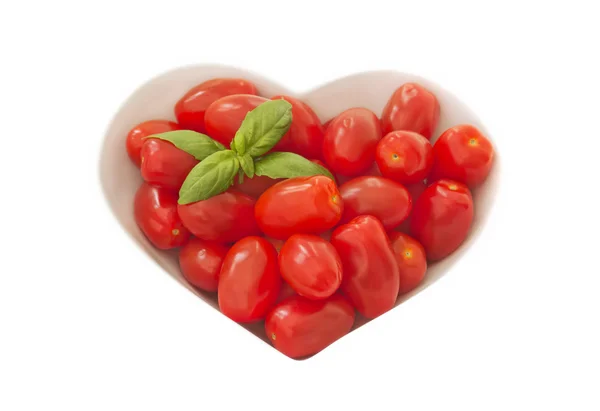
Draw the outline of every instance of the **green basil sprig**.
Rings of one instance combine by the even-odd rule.
[[[150,136],[146,138],[156,138],[171,142],[178,148],[194,156],[199,162],[189,173],[179,191],[179,204],[188,204],[207,199],[224,192],[233,185],[236,175],[240,184],[244,177],[267,176],[274,179],[318,175],[324,175],[336,181],[332,174],[326,169],[297,154],[286,152],[269,152],[289,130],[292,122],[292,105],[281,98],[263,103],[247,114],[230,145],[230,150],[204,134],[186,130],[173,131]]]

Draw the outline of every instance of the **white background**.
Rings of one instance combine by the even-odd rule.
[[[445,410],[600,409],[600,313],[598,253],[599,114],[598,12],[590,2],[515,2],[383,1],[346,2],[277,1],[195,2],[104,1],[5,1],[0,7],[0,40],[3,59],[0,68],[0,410],[114,410],[327,409],[343,409],[352,404],[363,409]],[[186,292],[138,249],[116,224],[101,195],[98,176],[98,156],[104,130],[118,106],[139,84],[178,65],[207,62],[245,67],[300,90],[361,70],[395,69],[418,74],[440,83],[471,106],[493,133],[504,164],[501,193],[485,233],[448,275],[389,315],[396,325],[374,321],[305,363],[287,359]]]

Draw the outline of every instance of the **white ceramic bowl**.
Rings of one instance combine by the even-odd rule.
[[[175,120],[173,109],[175,103],[188,89],[206,80],[217,77],[240,77],[254,82],[262,96],[269,97],[280,94],[295,96],[309,104],[324,122],[344,110],[353,107],[365,107],[380,115],[385,104],[395,89],[407,82],[417,82],[429,89],[437,96],[441,106],[440,120],[433,141],[447,128],[462,123],[473,124],[493,141],[488,131],[473,112],[453,95],[438,85],[420,77],[393,71],[375,71],[356,74],[319,86],[302,94],[294,93],[282,86],[251,72],[238,68],[216,65],[198,65],[172,70],[145,83],[127,99],[119,109],[108,128],[102,150],[100,165],[101,182],[105,196],[114,215],[131,238],[171,276],[183,286],[182,291],[190,290],[207,303],[218,309],[216,295],[198,291],[187,284],[181,275],[175,251],[161,251],[154,248],[138,228],[133,217],[133,197],[142,180],[139,171],[128,158],[125,148],[125,139],[129,130],[138,123],[151,119],[166,119]],[[483,228],[492,207],[499,182],[500,165],[498,155],[489,178],[474,193],[475,217],[469,237],[456,252],[444,260],[430,265],[425,281],[415,290],[399,299],[397,304],[416,295],[442,277],[451,265],[464,256]],[[244,326],[266,342],[262,323]],[[364,320],[359,319],[355,327],[362,325]],[[498,146],[494,143],[497,154]]]

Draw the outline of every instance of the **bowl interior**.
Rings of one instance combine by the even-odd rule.
[[[175,120],[173,109],[175,102],[191,87],[206,80],[217,77],[242,77],[255,83],[261,95],[269,97],[279,94],[285,94],[297,97],[309,104],[324,122],[344,110],[353,107],[365,107],[380,115],[385,104],[395,89],[405,82],[418,82],[432,91],[437,97],[441,106],[440,122],[432,140],[437,139],[441,132],[452,126],[463,123],[473,124],[493,141],[488,131],[473,112],[452,94],[438,85],[420,77],[395,71],[371,71],[348,76],[320,86],[303,93],[296,93],[259,75],[239,68],[216,65],[196,65],[172,70],[148,81],[140,87],[122,104],[106,131],[100,159],[100,175],[102,188],[113,214],[132,239],[173,278],[208,304],[218,309],[216,294],[200,291],[190,286],[183,278],[179,269],[176,251],[163,251],[155,249],[144,236],[135,223],[133,216],[133,198],[142,181],[139,171],[130,161],[125,150],[125,138],[129,130],[140,122],[151,119]],[[470,235],[458,250],[446,259],[430,265],[425,281],[416,289],[400,298],[397,305],[418,294],[442,277],[457,260],[463,257],[482,229],[492,207],[498,185],[500,163],[497,156],[490,176],[483,185],[473,192],[475,204],[475,217]],[[262,323],[243,326],[258,337],[266,341]],[[365,323],[364,319],[358,317],[355,328]]]

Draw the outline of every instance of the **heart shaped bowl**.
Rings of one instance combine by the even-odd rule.
[[[139,170],[128,158],[125,148],[125,139],[129,130],[140,122],[151,119],[175,120],[173,108],[177,100],[190,88],[204,81],[218,77],[241,77],[253,82],[262,96],[269,97],[280,94],[290,95],[299,98],[311,106],[323,122],[351,107],[365,107],[380,115],[385,104],[395,89],[407,82],[416,82],[426,87],[436,95],[441,107],[440,119],[432,143],[445,129],[458,124],[467,123],[477,126],[492,142],[496,151],[495,163],[486,182],[474,191],[475,215],[471,231],[468,237],[458,250],[443,260],[430,265],[424,282],[414,290],[398,299],[397,305],[421,292],[442,277],[454,263],[464,256],[481,232],[492,209],[499,183],[500,167],[498,148],[489,132],[474,113],[455,96],[435,83],[414,75],[393,71],[373,71],[354,74],[319,86],[303,93],[296,93],[257,74],[238,68],[219,65],[195,65],[172,70],[150,80],[137,89],[119,108],[106,131],[100,159],[100,175],[102,188],[109,206],[118,222],[134,241],[174,279],[205,302],[218,309],[216,294],[199,291],[188,284],[181,275],[176,251],[162,251],[153,247],[136,225],[133,215],[133,198],[142,181]],[[243,326],[258,337],[267,342],[262,322]],[[366,322],[358,316],[354,329]]]

